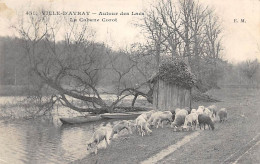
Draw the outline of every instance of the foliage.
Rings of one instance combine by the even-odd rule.
[[[253,60],[255,61],[248,60],[244,63],[241,64],[241,68],[240,69],[241,71],[244,75],[245,76],[250,80],[253,80],[251,79],[255,78],[256,75],[258,71],[258,69],[260,65],[257,59]]]
[[[224,70],[223,77],[221,78],[220,85],[230,85],[242,87],[242,86],[247,87],[259,87],[260,81],[260,64],[257,59],[253,60],[249,60],[240,62],[236,64],[227,63],[227,64],[222,66]]]
[[[212,61],[213,60],[209,60],[207,61],[201,61],[200,67],[201,71],[198,74],[199,77],[196,85],[199,89],[201,92],[205,92],[213,88],[216,89],[220,88],[219,87],[219,82],[224,76],[225,69],[228,65],[228,63],[222,60],[218,60]]]
[[[184,61],[178,60],[176,60],[172,62],[166,62],[162,64],[159,68],[159,79],[160,77],[163,81],[168,82],[175,85],[186,88],[190,88],[194,85],[196,81],[195,77],[188,68]]]

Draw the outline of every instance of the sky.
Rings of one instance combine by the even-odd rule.
[[[117,22],[96,22],[92,22],[91,25],[96,32],[95,39],[98,41],[108,43],[111,47],[118,48],[124,48],[129,47],[129,45],[142,39],[140,32],[134,25],[135,22],[143,16],[141,15],[131,15],[132,12],[136,13],[136,12],[140,13],[151,4],[155,4],[155,0],[109,0],[49,0],[0,0],[0,36],[14,36],[13,32],[10,28],[10,25],[15,23],[17,19],[17,13],[22,10],[24,11],[30,11],[36,9],[40,6],[43,6],[51,11],[71,11],[90,12],[90,18],[95,18],[99,19],[106,18],[117,18]],[[220,18],[223,28],[223,39],[224,53],[223,58],[232,63],[237,63],[245,60],[257,58],[260,62],[260,0],[200,0],[201,3],[214,8],[216,13]],[[97,16],[92,13],[99,13],[100,12],[118,12],[119,15],[122,12],[126,13],[127,12],[131,14],[127,16]],[[77,21],[81,18],[86,18],[83,16],[79,16]],[[246,23],[241,22],[241,19],[245,19]],[[234,19],[237,19],[238,23],[234,23]]]

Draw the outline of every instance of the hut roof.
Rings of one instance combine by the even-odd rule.
[[[152,75],[148,82],[153,83],[160,79],[164,81],[172,84],[175,85],[186,88],[190,88],[195,85],[195,77],[188,68],[184,61],[175,60],[177,61],[172,61],[163,63],[159,68],[159,72],[155,73],[156,74]]]

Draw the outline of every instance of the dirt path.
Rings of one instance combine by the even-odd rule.
[[[254,145],[247,151],[237,159],[234,163],[234,164],[245,163],[257,163],[259,164],[260,162],[260,155],[259,157],[260,151],[260,141],[259,141]]]
[[[249,143],[242,147],[237,151],[233,154],[232,154],[226,159],[225,159],[223,163],[230,163],[234,164],[238,163],[238,160],[239,162],[242,157],[243,159],[243,156],[249,152],[249,151],[260,143],[260,133],[258,133]]]
[[[141,164],[149,164],[156,163],[163,159],[167,156],[174,152],[175,151],[179,148],[192,140],[197,137],[201,133],[197,131],[191,134],[184,137],[183,139],[161,151],[153,156],[141,162]]]
[[[229,92],[224,96],[231,96],[225,98],[229,101],[218,103],[228,108],[228,121],[224,123],[216,123],[216,129],[214,132],[210,131],[204,131],[200,136],[193,140],[193,142],[188,143],[178,150],[160,162],[161,163],[174,163],[172,162],[181,163],[233,163],[242,155],[259,141],[260,123],[259,114],[260,116],[260,97],[259,93],[246,92],[242,93],[235,93]],[[244,162],[243,163],[260,163],[259,156],[257,161],[252,162],[252,159],[243,157]],[[253,150],[253,153],[259,151],[259,146]],[[240,163],[239,159],[237,163]]]
[[[153,129],[153,134],[150,136],[141,137],[136,134],[130,135],[122,135],[111,142],[107,149],[100,149],[98,155],[89,155],[82,159],[71,163],[96,163],[100,164],[105,163],[109,164],[134,163],[139,163],[150,159],[154,159],[155,163],[202,163],[223,163],[233,154],[237,157],[230,161],[226,161],[227,163],[234,162],[238,159],[237,163],[260,163],[258,155],[260,146],[253,138],[260,132],[260,91],[257,92],[248,90],[226,90],[217,90],[211,93],[216,97],[220,97],[224,101],[216,104],[219,108],[224,106],[228,111],[228,122],[223,123],[216,122],[214,131],[208,130],[197,130],[200,134],[184,144],[179,144],[184,137],[195,132],[173,132],[171,128],[157,129]],[[203,103],[193,104],[193,108],[199,105],[203,105],[207,106],[209,104]],[[161,152],[165,152],[159,156],[155,156]],[[180,145],[172,147],[168,145]],[[240,153],[236,154],[240,149],[241,149]],[[251,155],[242,155],[246,153]]]

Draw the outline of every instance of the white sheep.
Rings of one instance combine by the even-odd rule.
[[[192,113],[197,113],[197,110],[196,109],[192,109],[191,112]]]
[[[137,130],[138,130],[139,134],[143,135],[141,136],[145,135],[145,130],[147,134],[153,133],[152,132],[149,127],[150,126],[149,124],[144,117],[140,115],[140,117],[139,115],[135,121]]]
[[[203,113],[207,115],[213,120],[214,120],[213,112],[211,111],[207,108],[205,108],[203,112]]]
[[[107,139],[107,135],[110,127],[106,127],[102,126],[103,127],[99,127],[94,133],[92,137],[88,142],[87,150],[89,150],[95,147],[95,154],[97,154],[98,147],[97,147],[99,143],[103,140],[107,141],[106,142],[106,148],[108,144]]]
[[[197,110],[197,113],[198,115],[203,114],[205,107],[203,106],[199,106]]]
[[[181,110],[180,108],[176,108],[175,110],[175,114],[176,113]]]
[[[183,127],[185,129],[186,129],[188,124],[192,124],[191,125],[192,128],[194,124],[194,130],[195,130],[197,125],[199,124],[198,119],[198,114],[196,112],[192,112],[194,113],[190,113],[189,115],[186,115],[185,120]]]
[[[212,114],[210,110],[208,108],[204,108],[204,109],[203,113],[207,115],[208,115]]]
[[[156,112],[155,110],[150,110],[152,111],[145,112],[140,115],[140,116],[144,116],[142,117],[146,119],[144,120],[149,120],[152,114]]]
[[[158,114],[162,114],[164,112],[160,111],[155,111],[157,112],[152,113],[150,117],[147,121],[151,126],[154,120],[157,116]]]
[[[127,120],[129,126],[131,130],[135,129],[136,127],[135,120]],[[125,121],[126,121],[126,120],[125,119]]]
[[[188,111],[184,109],[179,110],[177,113],[176,113],[174,122],[171,123],[171,127],[174,128],[172,127],[177,127],[183,125],[184,124],[186,115],[188,115]]]
[[[215,105],[211,105],[207,107],[212,113],[212,116],[215,117],[217,116],[217,106]]]
[[[151,116],[152,120],[153,120],[151,125],[156,125],[157,123],[157,129],[161,123],[161,127],[163,128],[163,121],[164,121],[172,122],[172,112],[170,111],[164,111],[162,112],[157,112],[155,113]]]
[[[132,134],[132,129],[131,131],[132,123],[132,122],[126,120],[122,120],[124,121],[121,121],[114,125],[110,136],[109,139],[110,140],[113,138],[114,134],[118,134],[121,130],[126,129],[127,129],[130,134]]]

